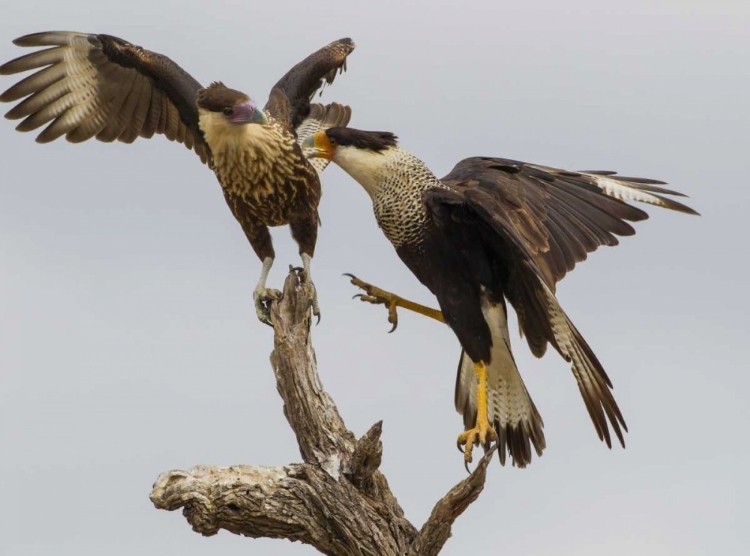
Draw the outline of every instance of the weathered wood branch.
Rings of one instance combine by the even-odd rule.
[[[355,555],[437,555],[450,536],[453,522],[479,496],[484,486],[486,469],[495,449],[486,454],[472,473],[448,492],[436,505],[430,517],[419,531],[408,521],[379,468],[383,455],[382,422],[377,423],[359,439],[347,429],[333,401],[323,388],[317,370],[310,332],[309,292],[296,273],[290,270],[281,299],[272,303],[271,312],[274,329],[274,349],[270,357],[286,417],[296,436],[303,462],[282,467],[240,466],[227,467],[197,466],[185,471],[174,470],[162,473],[155,482],[150,497],[156,508],[172,511],[183,507],[183,514],[195,531],[207,536],[216,534],[220,529],[251,537],[281,538],[310,544],[322,553],[334,556]]]

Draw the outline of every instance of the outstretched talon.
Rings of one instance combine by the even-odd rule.
[[[400,307],[431,318],[440,322],[445,322],[444,318],[441,311],[413,302],[399,296],[376,287],[363,281],[351,274],[345,272],[344,276],[350,277],[352,284],[364,290],[366,294],[357,294],[353,298],[360,298],[361,301],[373,304],[381,304],[386,306],[388,311],[388,320],[393,326],[389,332],[394,332],[398,325],[398,317],[396,308]]]
[[[398,319],[397,308],[400,302],[405,300],[396,295],[376,287],[361,280],[348,272],[343,275],[349,277],[352,284],[364,290],[366,294],[356,294],[353,298],[358,298],[363,302],[367,302],[373,304],[381,304],[385,305],[388,311],[388,322],[393,325],[389,333],[395,331],[398,325]]]
[[[282,293],[278,290],[263,287],[255,290],[253,294],[254,303],[257,317],[263,323],[273,327],[270,316],[270,307],[269,305],[271,301],[280,299],[282,297]]]

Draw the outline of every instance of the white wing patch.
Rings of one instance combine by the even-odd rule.
[[[310,116],[306,119],[296,128],[297,140],[298,144],[302,144],[303,140],[324,128],[324,124],[327,114],[326,108],[319,104],[313,104],[311,108]],[[314,149],[303,149],[303,153],[311,165],[320,175],[330,162],[329,160],[322,158],[312,158],[310,157]]]
[[[334,127],[344,127],[348,125],[351,115],[351,108],[334,102],[326,106],[317,103],[310,106],[310,112],[307,118],[296,128],[297,140],[300,144],[308,137],[319,131],[322,131]],[[309,162],[316,170],[320,175],[330,162],[323,158],[309,158],[313,153],[311,149],[303,149],[303,154],[307,157]]]
[[[591,186],[595,187],[605,195],[626,202],[632,201],[641,202],[684,213],[697,215],[696,210],[663,195],[686,197],[683,193],[662,187],[666,183],[656,180],[622,177],[613,172],[573,171],[573,172],[536,164],[528,164],[526,165],[548,173],[552,176],[563,178],[567,177],[573,179],[573,184],[580,187]],[[574,183],[580,180],[586,184]]]
[[[624,201],[633,201],[646,203],[665,208],[669,208],[670,204],[664,199],[656,195],[643,190],[635,184],[631,185],[629,182],[612,179],[607,177],[584,173],[583,175],[590,177],[605,195]]]

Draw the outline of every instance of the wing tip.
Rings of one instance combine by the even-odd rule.
[[[620,200],[627,203],[628,201],[645,203],[682,213],[700,216],[698,212],[684,204],[664,196],[665,195],[689,198],[686,194],[673,190],[653,185],[656,184],[663,185],[667,183],[648,179],[606,175],[600,172],[587,174],[594,178],[597,187],[606,195]]]
[[[661,202],[658,206],[678,212],[685,214],[691,215],[700,216],[700,213],[688,206],[684,204],[674,200],[658,195],[654,194],[653,196]],[[686,194],[681,196],[686,197]]]
[[[61,46],[60,38],[64,37],[68,38],[78,36],[88,36],[88,34],[84,33],[69,31],[43,31],[24,35],[13,40],[12,43],[17,46],[22,47],[55,46]]]
[[[352,51],[356,48],[356,43],[349,37],[346,37],[339,39],[332,44],[339,45],[343,46],[348,49],[348,53]]]

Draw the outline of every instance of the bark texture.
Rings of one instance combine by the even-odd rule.
[[[426,523],[419,530],[408,521],[379,468],[384,453],[381,440],[382,422],[375,423],[359,440],[345,425],[333,401],[323,388],[317,370],[310,332],[310,291],[291,268],[281,298],[271,303],[271,313],[274,330],[274,348],[271,358],[284,413],[298,441],[302,462],[282,467],[266,467],[241,465],[229,467],[197,466],[185,471],[175,470],[162,473],[154,484],[150,497],[156,508],[172,511],[183,507],[183,514],[195,531],[208,537],[222,529],[245,536],[286,539],[310,544],[323,554],[335,556],[364,555],[411,555],[430,556],[438,554],[450,536],[453,522],[479,496],[484,486],[486,470],[494,449],[482,458],[474,471],[438,501]]]

